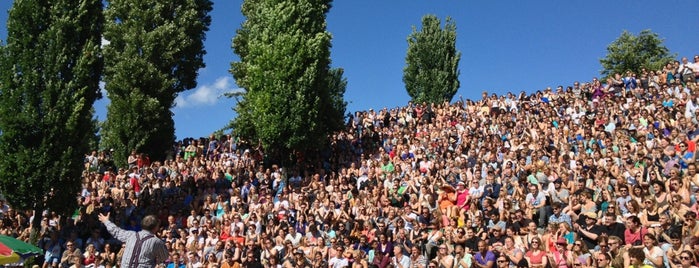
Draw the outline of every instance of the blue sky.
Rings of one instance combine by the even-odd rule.
[[[409,0],[340,0],[334,2],[328,17],[328,30],[333,34],[332,66],[344,68],[348,84],[345,99],[349,102],[348,111],[365,110],[369,108],[395,107],[405,105],[409,99],[402,82],[402,70],[405,65],[406,40],[412,26],[419,27],[421,18],[424,14],[434,14],[443,20],[447,16],[452,17],[457,25],[457,49],[461,51],[460,76],[461,87],[455,97],[478,98],[483,91],[499,93],[540,90],[548,86],[571,85],[574,80],[586,81],[599,74],[600,68],[599,59],[606,54],[606,47],[625,30],[636,34],[644,29],[650,29],[665,39],[665,45],[680,57],[699,54],[699,37],[697,33],[699,1],[689,0],[656,1],[644,0],[597,1],[481,1],[451,0],[431,1]],[[218,97],[225,91],[239,90],[228,70],[232,60],[238,59],[231,49],[231,40],[244,18],[240,12],[241,0],[214,0],[211,30],[207,33],[205,62],[207,66],[200,71],[197,88],[181,93],[174,111],[177,138],[207,136],[227,123],[235,115],[231,109],[235,104],[234,100]],[[99,120],[105,120],[107,99],[97,101],[95,106]],[[6,39],[6,12],[0,12],[0,39]],[[9,10],[12,1],[0,0],[0,9]]]

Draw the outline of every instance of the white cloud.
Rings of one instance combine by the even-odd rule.
[[[199,106],[208,106],[216,104],[219,98],[223,96],[224,93],[243,91],[243,89],[237,88],[232,88],[233,83],[231,77],[226,76],[224,77],[220,77],[213,82],[215,83],[202,85],[197,88],[190,94],[186,96],[179,95],[175,100],[177,108],[183,108]]]

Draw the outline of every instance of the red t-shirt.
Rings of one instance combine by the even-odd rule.
[[[638,232],[634,233],[632,233],[630,229],[626,229],[624,233],[625,239],[625,244],[628,245],[634,245],[632,244],[639,242],[640,244],[638,245],[642,244],[643,238],[644,235],[648,232],[646,228],[645,227],[641,227],[641,228]]]
[[[543,257],[547,256],[545,251],[539,251],[539,253],[538,254],[534,254],[533,251],[528,251],[525,255],[529,258],[530,262],[529,264],[532,265],[539,265],[543,263]]]

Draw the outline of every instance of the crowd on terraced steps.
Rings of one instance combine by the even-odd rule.
[[[402,107],[357,112],[348,117],[346,129],[333,135],[330,147],[314,155],[295,154],[297,164],[287,167],[270,164],[262,147],[229,135],[184,139],[173,146],[171,158],[155,161],[135,150],[128,159],[128,166],[113,166],[109,149],[86,154],[82,190],[77,199],[79,209],[72,215],[59,215],[48,210],[42,214],[40,247],[44,249],[43,267],[119,267],[125,247],[98,221],[98,213],[108,213],[111,222],[126,230],[141,230],[141,219],[153,214],[161,223],[155,235],[164,241],[170,255],[157,267],[444,267],[695,267],[699,253],[699,234],[697,193],[699,184],[695,154],[699,132],[699,56],[691,64],[685,57],[658,70],[618,73],[601,82],[598,78],[528,93],[497,95],[484,92],[480,100],[460,100],[441,104],[409,103]],[[12,200],[2,200],[0,233],[28,240],[32,213],[12,209]]]

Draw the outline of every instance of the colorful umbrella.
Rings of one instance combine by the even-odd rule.
[[[0,256],[8,256],[12,254],[14,252],[10,248],[2,244],[0,244]]]
[[[20,261],[20,257],[16,252],[15,254],[14,252],[9,255],[0,255],[0,265],[3,265],[12,263],[16,263]]]
[[[35,246],[25,242],[9,236],[0,235],[0,244],[8,248],[13,252],[23,256],[28,255],[43,254],[43,250]]]
[[[20,257],[17,253],[15,253],[8,247],[2,244],[0,244],[0,265],[2,265],[12,263],[19,261]]]

